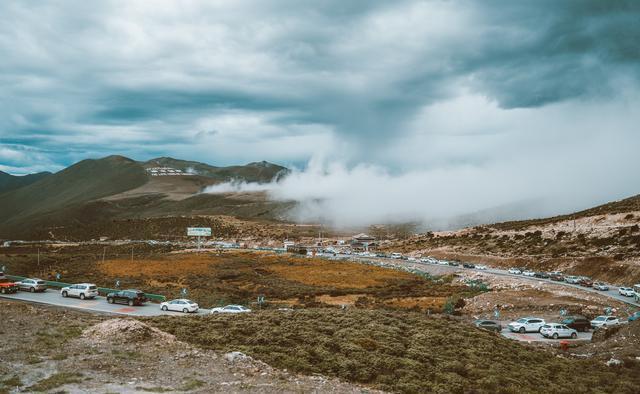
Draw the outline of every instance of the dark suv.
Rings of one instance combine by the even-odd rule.
[[[148,300],[145,295],[142,291],[136,290],[124,290],[120,291],[114,292],[107,294],[107,300],[110,304],[117,303],[124,303],[130,306],[137,305],[141,305]]]
[[[574,329],[578,331],[582,331],[584,332],[588,331],[591,327],[590,321],[586,317],[580,316],[567,316],[562,322],[562,324]]]

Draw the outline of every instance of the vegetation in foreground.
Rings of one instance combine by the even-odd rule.
[[[187,319],[159,317],[145,320],[150,324],[175,335],[179,340],[221,351],[242,351],[274,366],[305,374],[318,373],[391,391],[408,393],[427,392],[465,393],[470,392],[548,392],[561,393],[596,392],[636,393],[640,383],[640,364],[634,360],[626,360],[622,366],[612,368],[597,360],[579,360],[556,356],[553,352],[525,346],[450,318],[409,312],[370,310],[340,310],[323,308],[289,311],[268,311],[237,316],[213,316]]]

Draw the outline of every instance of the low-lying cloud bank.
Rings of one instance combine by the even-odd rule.
[[[266,191],[273,200],[298,201],[298,207],[290,214],[297,221],[320,221],[339,226],[359,226],[380,223],[418,221],[431,228],[455,227],[477,223],[541,217],[572,212],[640,193],[640,154],[640,135],[637,131],[640,113],[636,111],[640,98],[634,94],[616,100],[569,102],[537,109],[503,109],[488,99],[475,95],[462,96],[443,103],[426,107],[410,126],[413,131],[368,151],[353,155],[327,146],[302,169],[295,169],[284,180],[267,184],[228,183],[208,188],[207,193]],[[363,159],[377,164],[364,164]]]

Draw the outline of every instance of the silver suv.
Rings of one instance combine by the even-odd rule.
[[[46,282],[44,280],[32,278],[27,278],[29,279],[24,279],[20,281],[16,282],[20,290],[23,290],[32,292],[36,292],[45,291],[47,288]]]
[[[95,298],[98,294],[98,290],[96,284],[84,283],[79,284],[75,284],[65,287],[61,288],[61,293],[62,297],[77,297],[81,299],[91,298]]]

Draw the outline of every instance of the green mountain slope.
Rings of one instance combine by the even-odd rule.
[[[122,192],[139,186],[145,183],[148,177],[143,167],[135,161],[119,156],[110,156],[99,160],[84,160],[56,173],[31,184],[7,193],[0,195],[0,222],[3,222],[3,226],[26,225],[39,214],[58,211],[74,204],[82,203]]]
[[[113,220],[167,217],[176,217],[186,215],[227,215],[253,219],[270,220],[282,216],[291,204],[269,201],[264,194],[256,193],[242,196],[202,194],[198,193],[207,185],[233,180],[252,182],[268,182],[288,172],[286,168],[265,162],[248,164],[244,166],[216,167],[202,163],[165,158],[161,158],[146,162],[139,162],[120,156],[111,156],[102,159],[81,161],[57,173],[45,177],[29,185],[0,194],[0,238],[11,239],[46,239],[52,234],[59,238],[79,239],[83,236],[108,229]],[[197,176],[175,176],[153,177],[147,174],[146,167],[170,167],[197,174]]]
[[[20,188],[26,186],[44,178],[52,174],[49,172],[43,172],[37,173],[21,176],[16,176],[0,171],[0,194]]]

